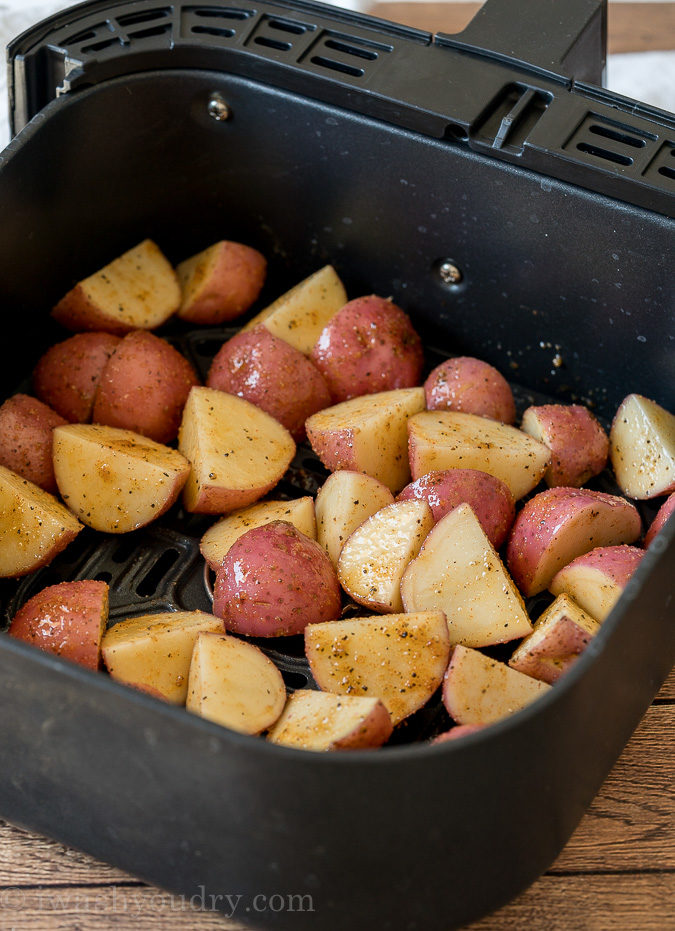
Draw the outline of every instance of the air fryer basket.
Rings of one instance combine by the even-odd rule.
[[[517,383],[521,407],[532,397],[581,399],[607,419],[627,392],[638,391],[674,408],[672,243],[675,196],[675,119],[597,88],[604,62],[604,5],[596,0],[543,2],[491,0],[461,37],[439,37],[302,1],[258,4],[241,3],[87,3],[30,31],[10,46],[14,140],[0,158],[0,297],[7,329],[0,345],[2,398],[20,388],[44,348],[62,336],[48,310],[75,280],[148,235],[176,262],[222,237],[248,242],[269,256],[270,276],[263,302],[328,261],[335,264],[350,293],[390,293],[409,311],[432,353],[473,353],[497,365]],[[672,665],[675,649],[672,609],[673,520],[648,551],[622,600],[574,669],[542,700],[512,718],[452,745],[396,745],[374,752],[324,755],[288,750],[239,735],[4,637],[0,638],[0,736],[4,774],[0,816],[60,839],[186,896],[239,894],[251,906],[256,895],[311,896],[313,909],[237,913],[237,918],[272,927],[337,929],[356,919],[358,927],[448,929],[499,907],[548,867],[563,846]],[[49,568],[22,582],[2,582],[0,600],[6,617],[36,589],[60,578],[110,577],[114,617],[181,606],[209,609],[197,544],[204,521],[174,511],[162,523],[124,537],[101,538],[87,531]],[[202,370],[227,330],[190,332],[175,324],[167,332]],[[314,458],[301,451],[282,492],[314,488],[321,474]],[[304,666],[291,647],[280,660],[289,687],[303,682]],[[440,726],[437,707],[402,735],[424,738]],[[438,267],[449,258],[463,271],[460,284],[444,283]]]

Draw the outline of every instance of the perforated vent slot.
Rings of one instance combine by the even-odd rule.
[[[246,44],[286,53],[293,51],[298,55],[303,54],[309,40],[309,35],[317,28],[312,24],[276,16],[263,16]]]
[[[129,33],[131,38],[137,39],[161,35],[171,31],[173,25],[169,22],[163,25],[151,27]]]
[[[185,37],[192,35],[204,35],[222,39],[230,39],[236,36],[238,28],[237,24],[245,22],[257,14],[255,10],[247,10],[236,7],[185,7],[182,12],[181,23],[181,34]]]
[[[665,188],[669,191],[675,190],[675,142],[669,141],[663,144],[656,154],[644,173],[646,178],[652,182],[658,181],[659,185]]]
[[[604,159],[617,164],[628,166],[633,165],[633,158],[617,152],[611,151],[589,143],[584,142],[577,144],[577,149],[584,153],[590,154],[598,158]]]
[[[140,581],[136,588],[137,594],[143,597],[148,597],[154,595],[157,591],[159,584],[174,566],[181,554],[175,549],[168,549],[160,556],[147,573]]]
[[[167,17],[170,13],[170,9],[165,7],[151,10],[135,12],[118,16],[116,18],[119,25],[124,27],[152,21]]]
[[[325,42],[325,47],[356,57],[371,61],[376,60],[378,56],[376,52],[370,50],[358,48],[336,40],[330,39]]]
[[[332,32],[323,32],[309,51],[309,61],[313,65],[356,78],[361,78],[368,74],[378,63],[382,55],[393,51],[393,46],[382,43],[365,40],[355,36],[345,35]]]
[[[614,165],[621,169],[632,169],[639,173],[653,156],[657,146],[658,137],[652,133],[628,125],[603,118],[590,112],[562,148],[581,154],[583,161],[607,168]]]
[[[84,46],[81,51],[84,53],[101,51],[120,42],[119,37],[114,36],[104,40]]]
[[[258,45],[282,51],[289,51],[292,47],[292,42],[285,42],[268,36],[260,35],[262,36],[255,36],[254,43]]]
[[[312,63],[331,70],[357,77],[363,76],[365,72],[363,68],[358,68],[341,61],[331,59],[321,56],[314,56],[310,59]]]
[[[604,126],[596,125],[589,126],[589,132],[607,139],[611,139],[620,143],[636,148],[643,148],[646,144],[644,139],[622,133]]]
[[[222,28],[211,26],[196,25],[192,27],[192,33],[197,34],[203,34],[227,38],[233,37],[237,32],[231,28]]]
[[[231,19],[244,20],[253,16],[255,11],[246,10],[235,8],[187,8],[185,12],[191,12],[194,16],[202,18],[227,19]]]
[[[278,19],[271,19],[267,21],[268,28],[296,35],[301,35],[308,31],[308,26],[300,23]]]
[[[671,168],[668,166],[662,166],[658,169],[658,173],[665,177],[675,180],[675,169]]]

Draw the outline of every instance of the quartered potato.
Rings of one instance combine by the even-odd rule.
[[[523,414],[521,429],[548,447],[551,452],[551,462],[543,478],[549,487],[580,487],[604,469],[608,458],[609,442],[606,432],[594,416],[587,408],[580,405],[549,404],[529,407]]]
[[[506,379],[492,366],[477,358],[462,356],[448,359],[432,370],[424,384],[427,408],[431,410],[453,410],[485,417],[508,424],[514,424],[516,412],[512,391]]]
[[[54,473],[52,455],[53,431],[55,427],[65,425],[67,421],[41,401],[23,394],[15,394],[0,405],[0,464],[32,482],[50,493],[56,492],[57,488]]]
[[[386,709],[379,699],[306,690],[297,690],[289,699],[281,717],[271,731],[268,738],[273,743],[299,749],[318,751],[356,750],[379,747],[387,741],[392,732],[392,722]]]
[[[39,360],[33,373],[33,385],[36,395],[69,422],[89,422],[100,377],[110,357],[120,342],[120,337],[106,332],[88,332],[76,334],[61,342],[50,347]]]
[[[649,499],[675,491],[675,416],[652,400],[637,394],[631,394],[624,399],[615,415],[610,432],[610,458],[618,485],[627,496],[636,499]]]
[[[316,498],[316,510],[317,540],[324,548],[336,567],[343,546],[352,533],[368,518],[381,509],[394,502],[393,494],[384,484],[366,474],[349,470],[341,470],[331,474],[318,492]]]
[[[586,612],[599,623],[604,621],[618,600],[627,584],[644,555],[645,551],[636,547],[625,545],[598,547],[576,558],[555,574],[549,585],[549,590],[556,595],[566,593]]]
[[[263,255],[255,249],[240,243],[229,241],[220,241],[179,264],[176,269],[182,292],[182,299],[177,314],[181,319],[197,324],[216,326],[240,316],[255,302],[264,284],[267,264]]]

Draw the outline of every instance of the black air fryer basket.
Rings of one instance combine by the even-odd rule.
[[[6,323],[0,347],[0,397],[19,391],[43,350],[64,336],[48,315],[50,307],[77,281],[147,236],[177,262],[221,238],[245,241],[269,257],[269,283],[259,306],[329,261],[336,266],[350,294],[390,294],[411,314],[435,361],[439,352],[483,357],[513,378],[521,408],[535,398],[581,400],[606,420],[631,390],[675,408],[673,231],[675,210],[675,116],[602,90],[607,9],[601,0],[490,0],[462,35],[435,35],[302,0],[161,3],[95,0],[53,17],[18,38],[9,48],[11,112],[16,137],[0,158],[0,302]],[[158,885],[185,895],[310,896],[313,906],[236,914],[240,919],[275,928],[445,929],[458,926],[503,904],[545,871],[563,847],[671,667],[675,653],[672,582],[675,572],[675,522],[671,521],[649,550],[617,607],[575,667],[543,699],[511,718],[460,741],[433,746],[423,740],[443,726],[440,705],[417,717],[391,747],[345,754],[315,754],[281,748],[229,731],[6,637],[0,637],[0,816],[74,845]],[[174,510],[163,522],[121,538],[84,533],[51,566],[20,582],[2,581],[0,599],[6,618],[35,591],[61,578],[109,579],[113,618],[174,608],[209,608],[197,545],[204,523]],[[226,331],[185,331],[176,324],[166,332],[203,372]],[[322,475],[308,451],[302,449],[281,491],[315,488]],[[290,649],[277,657],[290,687],[307,682],[302,658]],[[461,282],[449,282],[440,267],[448,260],[461,270]]]

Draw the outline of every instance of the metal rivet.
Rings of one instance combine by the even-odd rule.
[[[217,121],[225,121],[232,115],[229,107],[222,96],[218,93],[213,93],[209,99],[207,107],[207,111],[210,117]]]
[[[438,273],[444,284],[457,284],[462,281],[463,276],[461,270],[453,263],[449,260],[445,260],[438,266]]]

